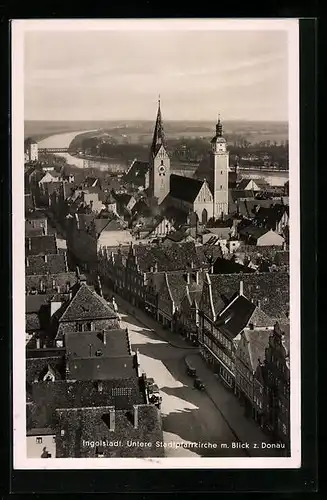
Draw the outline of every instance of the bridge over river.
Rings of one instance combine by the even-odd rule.
[[[60,153],[74,153],[75,151],[75,150],[65,147],[55,147],[51,148],[51,147],[49,148],[39,148],[38,151],[40,153],[55,153],[53,154]]]

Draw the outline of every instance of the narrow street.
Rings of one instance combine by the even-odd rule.
[[[160,390],[162,397],[162,405],[161,410],[163,419],[164,439],[166,444],[172,446],[177,442],[195,442],[216,444],[216,448],[187,449],[183,448],[166,448],[166,456],[172,457],[193,456],[197,455],[209,457],[220,456],[227,456],[242,457],[247,456],[242,449],[231,449],[231,443],[235,441],[235,437],[217,409],[206,393],[193,388],[193,379],[186,375],[185,356],[191,353],[189,348],[177,347],[160,338],[153,329],[144,327],[141,323],[132,316],[119,308],[122,321],[123,328],[128,328],[133,349],[139,351],[141,368],[149,377],[153,377]]]

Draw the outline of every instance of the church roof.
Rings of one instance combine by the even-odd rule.
[[[204,181],[192,178],[181,176],[174,174],[170,175],[170,196],[179,199],[189,202],[194,202],[202,186]]]

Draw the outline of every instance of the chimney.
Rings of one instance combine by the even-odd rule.
[[[134,428],[137,429],[138,427],[138,417],[139,419],[138,410],[139,410],[138,405],[134,405]]]
[[[106,345],[107,341],[106,335],[106,331],[104,329],[102,332],[103,340],[103,344]]]
[[[243,282],[241,279],[240,284],[239,294],[242,295],[243,295]]]
[[[99,292],[99,294],[102,298],[103,296],[103,292],[101,282],[99,274],[97,277]]]
[[[109,429],[110,431],[114,431],[115,429],[115,408],[110,408],[109,411]]]
[[[36,348],[39,349],[40,349],[40,338],[37,338],[36,341]]]

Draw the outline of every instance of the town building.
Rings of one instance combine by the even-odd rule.
[[[34,139],[30,138],[29,138],[25,140],[24,145],[25,158],[25,162],[34,162],[38,161],[38,144]]]

